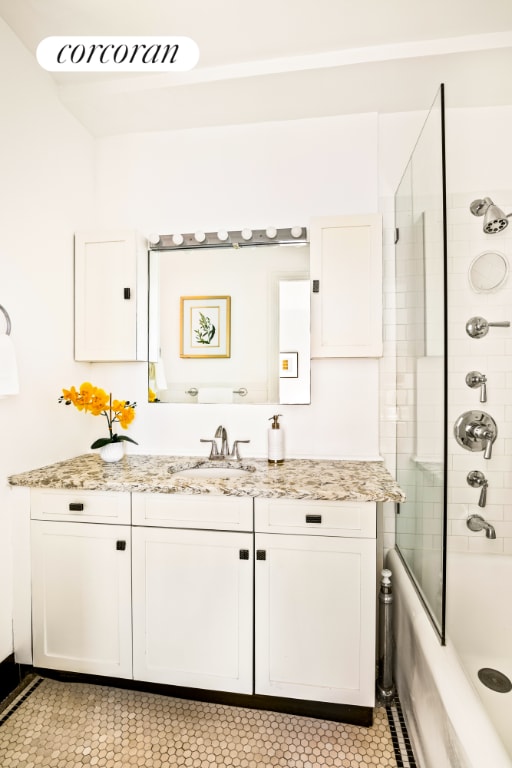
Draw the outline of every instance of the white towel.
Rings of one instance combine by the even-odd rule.
[[[233,403],[233,394],[232,389],[219,387],[200,387],[198,394],[198,403]]]
[[[168,389],[164,365],[161,357],[158,362],[154,363],[155,377],[155,384],[158,391],[163,391]]]
[[[19,388],[18,373],[14,346],[10,335],[2,334],[0,337],[0,396],[19,394]]]

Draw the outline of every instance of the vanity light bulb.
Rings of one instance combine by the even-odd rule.
[[[220,230],[217,234],[218,239],[223,242],[227,240],[229,235],[228,236],[228,232],[224,230]]]
[[[205,241],[206,237],[205,233],[202,231],[197,231],[194,235],[195,240],[199,243],[201,243]]]
[[[274,227],[268,227],[266,230],[266,234],[268,238],[272,239],[276,237],[277,233],[277,229]]]
[[[247,241],[251,239],[252,237],[252,230],[246,228],[241,231],[241,235],[243,239]]]
[[[174,244],[178,246],[182,244],[184,240],[183,235],[179,234],[173,234],[172,236],[172,240]]]
[[[160,240],[160,236],[156,233],[152,233],[148,235],[148,242],[153,245],[159,244]]]
[[[291,234],[293,238],[297,238],[301,237],[302,233],[302,227],[297,227],[297,226],[291,228]]]

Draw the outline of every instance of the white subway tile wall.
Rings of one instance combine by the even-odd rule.
[[[506,213],[512,212],[512,190],[483,189],[465,194],[449,195],[448,202],[448,376],[449,387],[448,410],[448,549],[454,551],[483,552],[493,554],[512,554],[512,328],[491,328],[486,336],[480,339],[472,339],[465,330],[466,323],[472,316],[481,316],[490,321],[512,320],[512,279],[510,275],[503,285],[492,293],[478,293],[469,285],[469,268],[474,258],[485,251],[496,251],[504,255],[510,264],[512,257],[512,225],[499,233],[490,235],[483,232],[483,219],[472,215],[468,207],[474,199],[489,197]],[[490,414],[497,423],[498,433],[490,460],[485,460],[482,452],[470,452],[459,446],[453,435],[453,425],[458,416],[467,410],[482,410]],[[486,539],[484,532],[471,533],[466,526],[466,517],[479,512],[495,527],[496,540]],[[480,490],[467,485],[467,474],[472,470],[480,470],[488,480],[487,503],[483,510],[478,505]],[[465,384],[465,375],[474,369],[487,376],[487,403],[479,402],[480,389],[472,389]]]
[[[512,328],[491,328],[484,338],[472,340],[464,328],[470,317],[481,315],[489,321],[512,320],[512,276],[494,293],[478,293],[470,285],[468,274],[473,259],[485,251],[496,251],[504,255],[510,264],[512,257],[512,225],[499,233],[490,235],[483,232],[482,219],[473,216],[468,208],[473,199],[490,196],[505,213],[512,211],[512,190],[478,190],[472,193],[448,195],[447,229],[448,237],[448,304],[447,313],[448,335],[448,550],[512,555]],[[419,296],[413,291],[400,291],[400,285],[395,285],[394,249],[388,236],[384,250],[384,354],[380,365],[381,451],[388,469],[395,474],[400,468],[400,481],[411,501],[418,492],[416,472],[411,471],[409,485],[407,469],[408,452],[426,458],[439,452],[438,436],[431,426],[442,405],[442,399],[436,396],[437,382],[429,387],[439,373],[434,370],[431,377],[425,375],[429,362],[425,356],[418,362],[422,371],[416,370],[410,358],[395,356],[397,343],[411,338],[418,320]],[[487,411],[495,420],[499,429],[491,460],[485,460],[482,452],[470,452],[459,446],[453,435],[453,426],[459,414],[472,409]],[[433,495],[431,506],[423,505],[423,511],[428,514],[420,529],[412,520],[403,522],[404,542],[415,548],[421,535],[421,548],[428,548],[428,536],[435,535],[435,521],[442,512]],[[496,540],[486,539],[484,532],[471,533],[466,526],[466,518],[473,513],[482,513],[496,529]],[[479,490],[468,486],[467,473],[474,469],[483,471],[489,483],[485,510],[478,507]],[[474,369],[487,376],[487,403],[479,403],[479,390],[469,388],[465,382],[466,374]],[[387,504],[384,511],[384,549],[394,546],[395,527],[394,505]],[[401,452],[395,456],[395,441],[397,433],[400,438]],[[391,215],[384,218],[389,232],[394,226]],[[424,487],[421,496],[428,500],[429,487]],[[414,267],[415,255],[411,253],[410,275]],[[416,378],[419,373],[422,384],[417,390]],[[400,385],[397,400],[395,376]],[[401,237],[408,238],[408,233],[401,230]],[[428,470],[423,481],[428,486]],[[408,515],[404,504],[402,514]]]

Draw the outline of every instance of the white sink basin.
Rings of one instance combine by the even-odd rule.
[[[215,479],[227,479],[236,477],[247,476],[251,471],[250,469],[246,469],[233,467],[220,467],[209,466],[205,467],[196,467],[177,471],[172,475],[173,479],[180,478],[192,478]]]

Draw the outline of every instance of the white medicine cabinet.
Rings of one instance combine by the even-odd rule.
[[[361,215],[321,217],[312,219],[310,227],[310,267],[312,283],[311,307],[312,319],[311,358],[342,357],[378,357],[382,355],[382,218],[380,214]]]
[[[76,232],[75,240],[75,361],[143,361],[147,359],[147,250],[145,241],[135,231],[112,231],[108,232]]]

